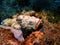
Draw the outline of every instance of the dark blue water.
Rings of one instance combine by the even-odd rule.
[[[45,9],[49,10],[48,9],[52,10],[56,10],[59,6],[60,8],[60,0],[0,0],[0,22],[4,19],[13,15],[23,10],[32,10],[32,9],[36,11],[40,11],[44,9]]]

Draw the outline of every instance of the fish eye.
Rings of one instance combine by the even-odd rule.
[[[33,22],[29,22],[29,25],[33,25]]]

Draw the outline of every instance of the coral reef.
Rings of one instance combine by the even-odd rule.
[[[0,43],[2,45],[3,44],[8,45],[4,43],[6,43],[9,42],[10,45],[12,44],[12,45],[60,45],[60,22],[55,23],[54,20],[53,20],[53,22],[49,22],[49,20],[48,17],[50,17],[50,16],[48,16],[48,13],[45,12],[44,10],[41,12],[38,13],[34,11],[29,11],[27,12],[24,10],[23,12],[20,13],[20,14],[16,14],[16,15],[12,16],[12,18],[5,20],[2,21],[2,25],[4,25],[8,27],[9,26],[16,30],[22,29],[20,31],[22,31],[23,32],[23,36],[25,38],[25,41],[24,42],[21,42],[14,37],[14,34],[17,34],[17,33],[13,33],[10,31],[10,29],[5,29],[5,28],[2,28],[0,27],[0,32],[2,32],[0,33],[0,38],[1,40],[0,40]],[[36,19],[38,19],[41,20],[39,24],[37,24],[38,26],[37,26],[37,29],[35,29],[33,28],[34,26],[31,25],[33,29],[30,29],[29,28],[27,29],[27,28],[24,28],[24,26],[26,25],[26,23],[28,24],[27,22],[28,22],[32,20],[32,23],[31,24],[33,23],[33,25],[35,25],[36,26],[34,21],[37,21],[38,22]],[[25,20],[27,18],[29,20],[26,22],[26,20]],[[21,18],[26,16],[26,18]],[[55,17],[52,17],[53,19],[55,19]],[[23,23],[20,22],[22,21]],[[29,18],[27,18],[28,16]],[[32,19],[30,20],[30,18]],[[24,20],[25,22],[23,22]],[[6,42],[5,40],[7,40]],[[19,34],[17,35],[18,36]],[[32,18],[32,17],[34,17]],[[12,25],[12,24],[14,24]],[[28,27],[28,25],[27,26]],[[5,35],[3,36],[3,35]],[[52,15],[53,15],[53,14]],[[52,20],[52,19],[51,19]],[[23,21],[22,21],[23,20]],[[21,24],[20,23],[21,23]],[[24,23],[25,23],[25,24]],[[15,31],[16,32],[16,31]],[[19,31],[18,31],[19,32]],[[2,37],[1,37],[2,36]],[[21,38],[20,38],[21,39]],[[20,44],[19,44],[20,43]]]

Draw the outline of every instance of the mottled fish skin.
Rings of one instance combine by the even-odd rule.
[[[20,24],[22,28],[26,28],[26,27],[30,29],[33,28],[33,29],[37,29],[40,23],[41,24],[42,23],[42,19],[37,18],[33,16],[21,15],[20,14],[17,18],[18,25],[19,24]]]
[[[13,33],[15,38],[19,41],[23,42],[24,40],[24,36],[23,38],[22,31],[21,30],[15,29],[11,27],[0,25],[0,27],[6,29],[10,29],[12,33]]]

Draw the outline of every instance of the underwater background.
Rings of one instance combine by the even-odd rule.
[[[9,45],[10,44],[11,45],[11,43],[13,43],[13,45],[17,44],[16,45],[60,45],[60,0],[0,0],[0,23],[1,25],[0,25],[0,45],[4,44],[3,45]],[[35,23],[31,23],[31,22],[29,22],[29,19],[32,20],[32,22],[34,22],[34,19],[36,21],[35,19],[37,19],[37,18],[42,21],[40,21],[40,24],[39,24],[39,21],[37,21],[38,23],[37,23],[38,28],[34,28],[34,29],[33,28],[30,28],[28,26],[31,25],[32,27],[35,27]],[[27,16],[28,22],[24,22],[22,20],[20,20],[20,18],[17,17],[20,17],[22,15],[23,16],[23,15],[26,15]],[[24,42],[19,42],[19,39],[22,39],[22,38],[20,38],[20,36],[23,36],[23,38],[26,40]],[[11,32],[11,29],[8,29],[9,26],[14,28],[13,29],[15,29],[15,31]],[[21,34],[21,35],[20,35],[18,40],[16,40],[16,37],[18,38],[17,36],[20,34]],[[27,25],[27,27],[24,28],[25,23]],[[6,29],[3,28],[4,26],[8,26],[8,27],[6,27]],[[16,37],[14,37],[14,34],[17,34],[18,33],[18,35],[16,35]],[[22,18],[23,20],[26,21],[25,19],[27,18]],[[29,15],[30,18],[28,18],[28,16],[27,15]],[[22,31],[22,34],[19,31]],[[30,23],[27,25],[28,22]],[[34,18],[31,18],[31,17],[34,17]],[[32,26],[33,24],[34,26]],[[18,32],[17,30],[19,30]],[[22,25],[21,25],[22,22]],[[1,27],[1,26],[3,26]],[[15,32],[13,33],[13,32]],[[22,34],[24,34],[22,35]],[[31,19],[30,18],[31,18]],[[39,24],[39,25],[38,24]]]
[[[53,17],[54,15],[56,18],[55,17],[55,22],[58,21],[60,21],[59,18],[60,20],[60,0],[0,0],[0,22],[6,18],[8,18],[17,13],[21,12],[23,10],[29,11],[30,10],[36,10],[34,11],[39,12],[43,10],[47,11],[48,15],[52,16],[51,15],[51,13],[54,13]],[[49,11],[50,13],[48,13]]]

